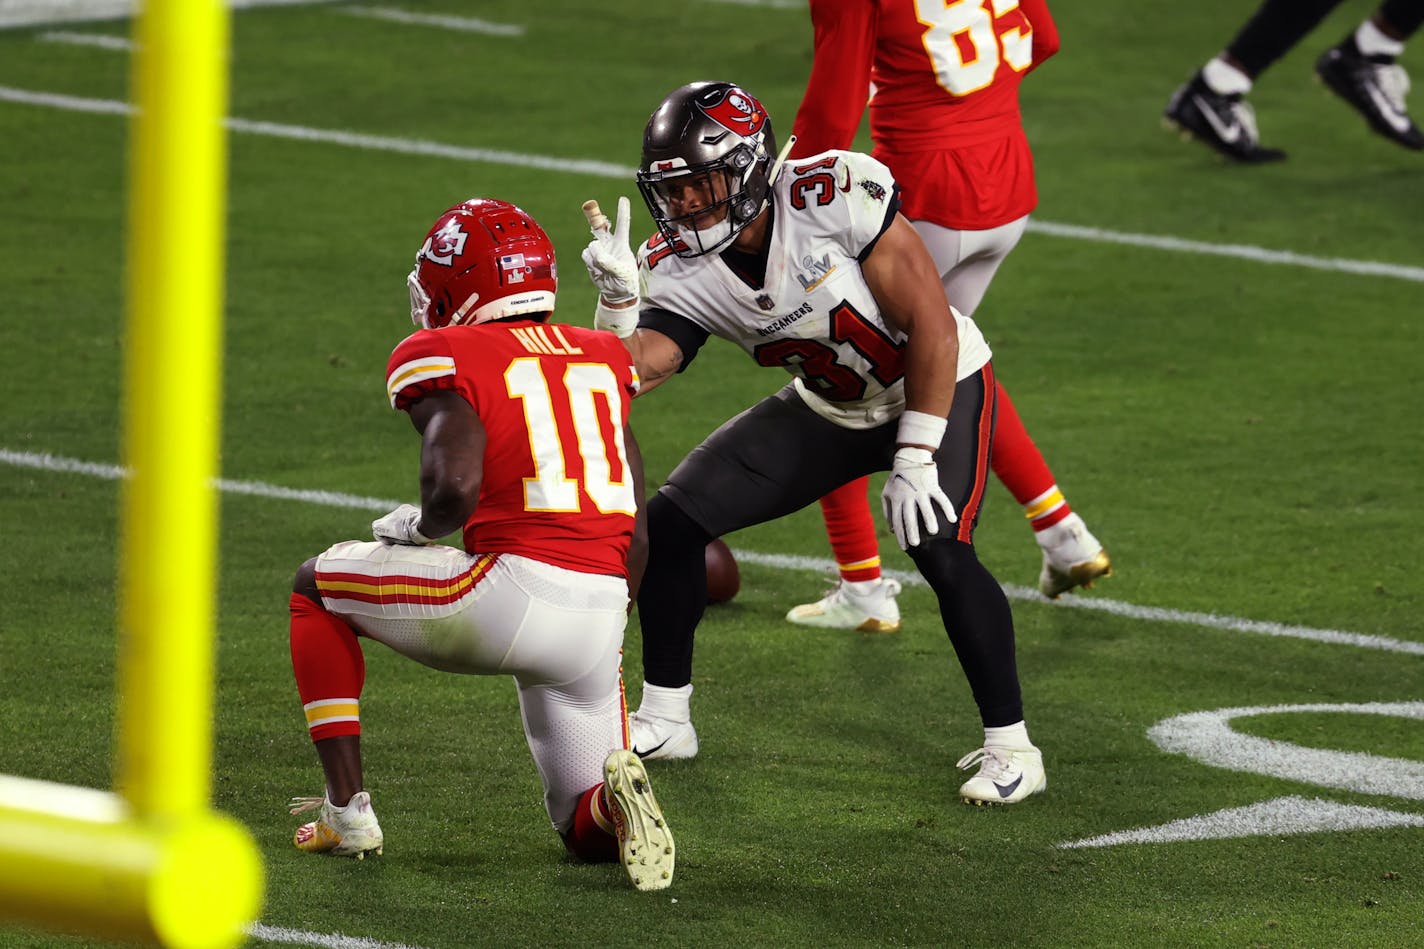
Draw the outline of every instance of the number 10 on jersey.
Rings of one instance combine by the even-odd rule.
[[[621,389],[611,367],[600,363],[548,364],[532,357],[514,359],[503,374],[508,393],[521,401],[529,434],[529,445],[536,474],[524,479],[525,509],[530,511],[575,512],[581,510],[579,478],[569,476],[571,466],[582,470],[582,488],[600,513],[636,515],[636,503],[623,437]],[[576,444],[572,453],[557,422],[558,416],[569,417]],[[562,378],[551,383],[544,369],[564,367]],[[578,464],[569,464],[576,454]]]

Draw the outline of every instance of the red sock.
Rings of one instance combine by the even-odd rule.
[[[587,862],[613,862],[619,860],[619,853],[616,832],[603,795],[603,784],[600,783],[585,791],[576,805],[573,824],[564,836],[566,847],[575,857]]]
[[[1022,506],[1034,530],[1040,531],[1066,518],[1073,511],[1056,484],[1053,474],[1025,428],[1007,392],[1000,382],[997,394],[998,403],[991,458],[993,472]]]
[[[293,593],[290,599],[290,648],[294,672],[311,736],[314,741],[337,736],[360,734],[359,699],[364,682],[364,657],[356,635],[348,624],[304,595]]]
[[[871,581],[881,577],[881,564],[874,522],[867,497],[869,478],[861,477],[833,490],[822,498],[820,503],[834,557],[843,581]]]

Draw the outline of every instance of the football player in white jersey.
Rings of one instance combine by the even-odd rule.
[[[801,509],[852,478],[889,470],[882,501],[892,529],[938,597],[945,627],[972,689],[984,728],[983,746],[960,759],[959,767],[978,769],[959,791],[969,803],[1016,803],[1047,787],[1041,753],[1028,738],[1016,665],[1012,614],[1003,590],[975,555],[971,537],[986,488],[995,391],[989,349],[974,322],[949,308],[934,264],[912,225],[898,213],[898,186],[884,165],[863,154],[834,150],[781,166],[770,119],[757,99],[730,82],[697,82],[671,92],[652,115],[645,129],[638,184],[659,231],[634,254],[628,244],[629,201],[620,198],[615,228],[597,227],[583,257],[600,296],[594,323],[625,339],[647,393],[689,366],[710,334],[730,340],[762,365],[784,368],[792,382],[723,425],[681,462],[648,505],[649,565],[639,596],[645,683],[640,709],[630,717],[632,748],[646,758],[689,758],[699,749],[690,714],[692,644],[705,602],[704,547],[712,538]]]

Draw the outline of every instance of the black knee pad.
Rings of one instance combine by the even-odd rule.
[[[659,492],[649,500],[646,509],[650,556],[655,558],[661,553],[670,553],[675,550],[688,550],[699,551],[711,541],[712,537],[673,502]]]
[[[968,570],[977,568],[977,555],[972,545],[947,538],[934,538],[925,543],[907,551],[928,584],[936,591],[952,590],[962,584]]]

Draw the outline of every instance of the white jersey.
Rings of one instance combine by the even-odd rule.
[[[771,187],[773,219],[763,287],[752,288],[716,253],[694,258],[678,258],[659,233],[640,247],[645,313],[661,310],[682,318],[711,334],[738,344],[762,366],[779,366],[796,376],[795,385],[809,406],[827,419],[848,428],[873,428],[899,415],[904,409],[903,353],[906,335],[886,325],[859,265],[894,218],[896,184],[886,166],[861,153],[834,150],[786,165]],[[974,320],[955,312],[959,339],[958,380],[980,371],[992,355]]]

